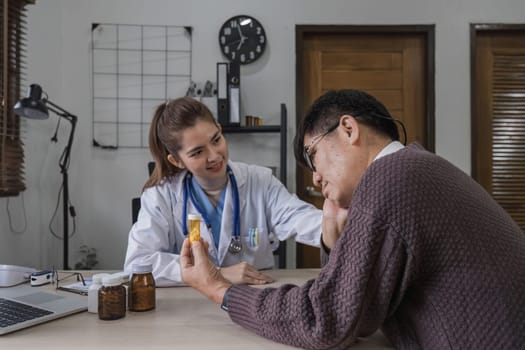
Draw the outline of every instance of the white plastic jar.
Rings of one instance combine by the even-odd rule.
[[[102,285],[102,281],[104,277],[110,275],[106,273],[100,273],[92,276],[92,282],[88,289],[88,312],[93,313],[98,313],[98,291]]]

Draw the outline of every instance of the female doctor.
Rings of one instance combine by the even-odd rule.
[[[158,105],[152,121],[149,136],[150,150],[155,161],[155,169],[145,185],[141,198],[141,208],[137,221],[130,230],[124,270],[130,271],[132,264],[141,263],[152,264],[157,285],[166,286],[181,283],[179,253],[185,238],[188,234],[188,214],[197,214],[201,216],[201,237],[208,242],[209,256],[225,278],[236,284],[262,284],[271,282],[272,278],[258,270],[272,268],[274,264],[273,249],[277,248],[279,241],[294,237],[297,242],[319,247],[321,230],[322,212],[313,206],[300,200],[294,195],[290,194],[280,181],[276,179],[268,168],[230,161],[228,157],[228,146],[219,126],[206,105],[191,98],[184,97]]]

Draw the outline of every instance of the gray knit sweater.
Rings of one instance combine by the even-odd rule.
[[[348,348],[358,337],[369,335],[380,328],[395,347],[401,349],[525,349],[525,235],[502,208],[471,178],[445,160],[413,144],[404,149],[374,161],[355,190],[346,227],[317,278],[299,287],[288,285],[277,288],[257,289],[246,286],[233,286],[229,294],[229,313],[233,321],[267,338],[290,345],[311,349]]]

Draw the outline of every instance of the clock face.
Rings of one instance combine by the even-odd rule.
[[[238,15],[227,20],[221,27],[219,33],[219,44],[224,55],[231,61],[241,64],[247,64],[255,61],[263,54],[266,44],[266,37],[265,32],[260,22],[252,17],[244,15]]]

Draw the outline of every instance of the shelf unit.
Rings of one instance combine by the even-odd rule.
[[[280,161],[279,178],[286,188],[287,186],[287,111],[286,106],[283,102],[280,106],[280,125],[243,126],[227,126],[229,125],[222,126],[223,133],[235,133],[239,134],[260,133],[280,133]],[[274,251],[274,255],[277,255],[278,259],[278,268],[286,268],[286,241],[281,241],[278,248]]]

